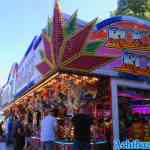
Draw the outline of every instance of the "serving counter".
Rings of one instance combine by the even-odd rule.
[[[107,141],[101,140],[97,140],[95,141],[91,141],[91,143],[90,143],[92,147],[92,150],[96,150],[101,149],[107,150]],[[59,139],[55,141],[55,145],[62,145],[63,149],[64,150],[68,150],[69,149],[70,150],[72,147],[73,143],[74,142],[69,140],[63,139]]]
[[[63,150],[72,150],[73,142],[73,141],[66,139],[58,139],[54,141],[55,145],[55,150],[59,149],[60,150],[60,149]],[[100,150],[98,149],[108,150],[108,148],[107,141],[103,140],[91,140],[91,142],[92,150]],[[40,138],[38,137],[32,137],[33,147],[33,149],[37,149],[36,150],[40,148]]]

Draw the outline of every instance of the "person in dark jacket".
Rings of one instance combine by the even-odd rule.
[[[15,150],[23,150],[25,143],[25,134],[23,125],[21,124],[20,126],[16,128],[15,137]]]
[[[72,123],[74,127],[74,141],[73,150],[91,150],[90,139],[91,141],[91,132],[90,130],[91,126],[93,123],[92,117],[90,117],[90,116],[86,114],[85,106],[81,106],[79,114],[76,114],[72,119]]]
[[[7,119],[7,123],[6,126],[7,130],[6,141],[7,146],[11,145],[13,142],[13,133],[14,121],[14,117],[12,113],[10,113]]]

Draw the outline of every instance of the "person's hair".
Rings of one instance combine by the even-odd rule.
[[[49,108],[46,106],[45,105],[44,111],[44,115],[48,115],[50,112],[50,108]]]

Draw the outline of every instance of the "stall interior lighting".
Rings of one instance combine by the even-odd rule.
[[[46,86],[44,85],[46,84],[53,79],[59,74],[57,73],[55,74],[45,81],[30,91],[23,96],[16,100],[16,104],[17,102],[18,104],[22,101],[25,100],[23,99],[31,95],[36,91],[42,87]]]
[[[31,95],[34,91],[38,91],[36,90],[40,88],[43,86],[48,82],[53,79],[59,74],[57,73],[53,75],[42,83],[38,85],[30,91],[21,97],[16,99],[15,102],[10,104],[0,111],[4,112],[8,110],[16,104],[17,105],[23,102],[26,98],[27,97]]]
[[[49,78],[40,84],[38,85],[27,93],[21,97],[17,99],[14,103],[6,107],[3,111],[7,110],[12,107],[14,106],[14,104],[18,105],[22,103],[24,100],[28,99],[28,97],[33,95],[33,93],[40,92],[44,89],[48,87],[54,86],[57,81],[58,83],[58,81],[63,83],[64,84],[66,83],[63,81],[75,81],[73,82],[77,85],[79,85],[84,81],[85,81],[90,84],[93,84],[97,82],[98,80],[99,79],[95,77],[85,76],[73,74],[59,73],[57,73],[53,75]]]

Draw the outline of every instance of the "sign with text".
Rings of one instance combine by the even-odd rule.
[[[105,46],[110,48],[127,49],[136,49],[149,50],[150,48],[150,32],[145,32],[133,30],[123,29],[115,27],[113,28],[109,28],[108,31],[108,39],[105,45]]]
[[[120,67],[116,67],[113,69],[119,72],[127,73],[139,76],[150,76],[150,58],[146,56],[142,55],[135,54],[133,53],[125,52],[123,56],[122,57],[122,65]]]

